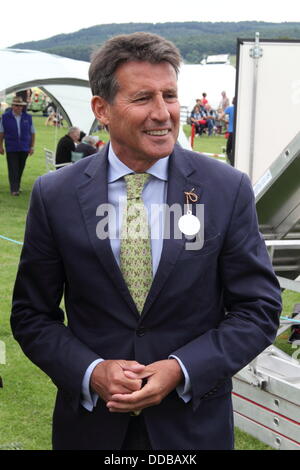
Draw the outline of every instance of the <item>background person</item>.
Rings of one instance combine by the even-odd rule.
[[[205,93],[202,93],[202,98],[200,102],[200,104],[204,109],[207,104],[208,104],[207,93],[203,92]]]
[[[0,154],[4,154],[3,140],[5,143],[5,147],[7,158],[8,172],[11,195],[19,197],[21,180],[28,155],[32,155],[34,153],[35,131],[32,121],[32,117],[23,108],[28,104],[20,97],[14,97],[12,102],[11,109],[3,114],[0,124]]]
[[[228,97],[227,96],[225,91],[222,91],[221,94],[222,97],[220,102],[219,105],[219,109],[220,107],[223,111],[224,112],[227,107],[230,106],[230,102]]]
[[[82,141],[76,148],[76,152],[82,153],[84,157],[89,156],[96,153],[97,151],[96,143],[99,139],[89,135],[84,137],[83,137]]]
[[[86,135],[87,134],[83,131],[80,131],[80,135],[78,141],[80,143],[81,143],[83,139]]]
[[[56,153],[56,164],[60,164],[67,163],[72,161],[71,157],[72,151],[76,151],[76,144],[79,140],[80,136],[80,129],[77,127],[71,127],[66,135],[61,138],[58,143]]]
[[[93,56],[89,75],[93,95],[92,106],[96,118],[109,129],[111,142],[95,155],[57,172],[49,173],[39,178],[33,189],[22,256],[15,286],[11,321],[13,332],[28,357],[49,375],[58,388],[53,421],[53,444],[55,449],[120,449],[125,450],[174,449],[231,449],[233,445],[233,418],[231,398],[231,377],[271,343],[275,337],[281,307],[279,286],[263,241],[258,230],[252,186],[247,176],[223,163],[184,149],[176,144],[180,123],[180,107],[177,96],[177,75],[181,61],[177,48],[170,42],[153,34],[136,33],[111,38]],[[150,211],[153,204],[172,206],[176,203],[183,211],[187,192],[192,190],[206,209],[203,244],[189,241],[195,250],[188,249],[185,237],[175,238],[178,217],[171,217],[168,237],[164,239],[165,219],[149,217],[150,224],[137,214],[122,211],[122,199],[133,209],[136,200]],[[122,236],[130,225],[130,216],[145,229],[143,237]],[[115,228],[112,217],[106,219],[108,203],[116,211]],[[64,292],[67,320],[64,325],[64,313],[59,306]],[[110,231],[100,230],[108,224]]]
[[[216,133],[219,135],[221,135],[223,131],[224,121],[224,113],[222,109],[223,108],[218,108],[217,112],[216,113],[215,125],[216,129]]]
[[[227,107],[224,112],[224,116],[228,115],[229,120],[228,123],[228,127],[227,129],[228,135],[226,147],[226,154],[230,164],[234,167],[233,150],[234,126],[235,108],[235,96],[232,101],[232,105]]]
[[[210,136],[214,133],[213,132],[215,125],[216,114],[215,110],[212,109],[211,105],[209,105],[208,102],[205,106],[205,110],[206,116],[205,118],[207,122],[206,127],[207,125],[208,132],[208,136]]]
[[[28,105],[30,104],[32,95],[32,90],[30,89],[24,89],[26,90],[17,91],[16,94],[17,97],[21,97],[23,102],[26,102],[26,107],[24,104],[23,110],[27,111]]]
[[[53,110],[49,115],[46,120],[45,122],[45,126],[47,126],[51,125],[55,127],[62,127],[63,125],[63,118],[61,114],[57,111],[55,111]]]
[[[200,112],[200,107],[197,105],[196,105],[193,110],[190,118],[191,124],[194,124],[195,128],[195,136],[196,134],[200,135],[201,131],[201,126],[200,122],[203,118],[202,114]]]

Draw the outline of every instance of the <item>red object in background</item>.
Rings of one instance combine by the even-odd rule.
[[[99,140],[96,144],[97,149],[98,149],[104,145],[105,145],[105,142],[101,140]]]
[[[229,133],[227,131],[225,134],[225,138],[228,139],[229,135]]]
[[[191,126],[191,146],[193,149],[194,145],[195,131],[195,126],[193,123]]]

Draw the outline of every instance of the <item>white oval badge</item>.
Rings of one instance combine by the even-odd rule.
[[[178,225],[181,232],[186,235],[191,236],[196,235],[200,230],[201,225],[199,220],[196,216],[192,215],[191,211],[188,211],[186,215],[181,216],[178,222]]]

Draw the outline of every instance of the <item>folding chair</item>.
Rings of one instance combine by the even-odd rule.
[[[69,163],[56,164],[55,155],[55,153],[51,150],[44,148],[45,154],[45,156],[46,168],[48,172],[54,171],[57,169],[67,165],[69,165],[72,163],[68,162]]]

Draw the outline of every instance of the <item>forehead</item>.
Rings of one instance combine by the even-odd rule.
[[[125,89],[130,92],[135,92],[141,89],[164,89],[177,88],[177,76],[175,70],[170,63],[166,62],[165,61],[157,64],[152,64],[148,62],[137,61],[131,61],[120,65],[116,72],[116,77],[121,90]]]

